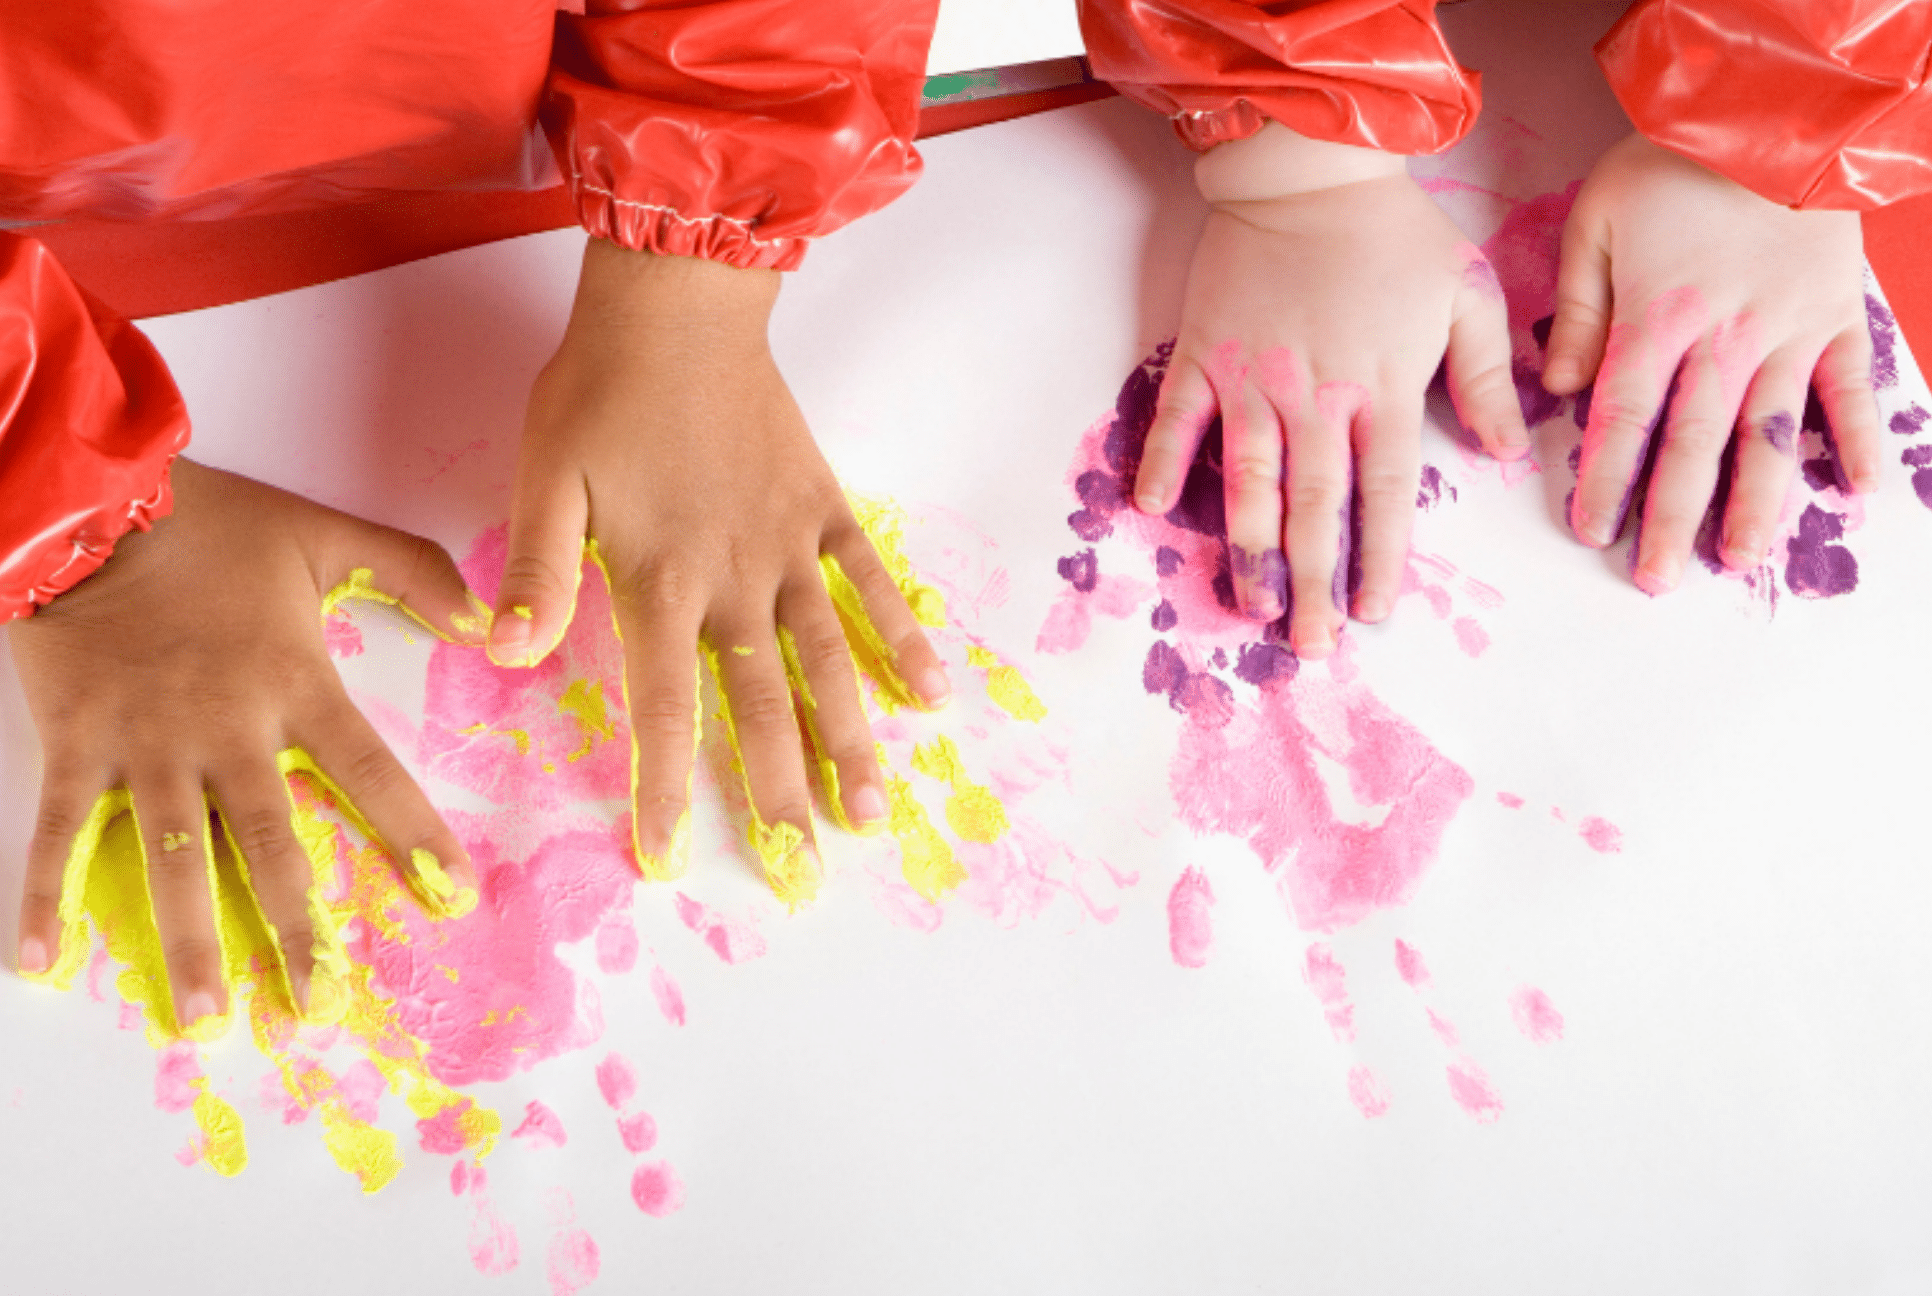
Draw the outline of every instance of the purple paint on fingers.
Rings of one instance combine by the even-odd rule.
[[[1231,543],[1229,547],[1230,568],[1237,585],[1237,593],[1242,595],[1243,613],[1255,621],[1273,621],[1282,616],[1288,608],[1288,562],[1280,547],[1256,551]]]
[[[1793,455],[1796,442],[1797,424],[1793,415],[1787,411],[1779,410],[1766,418],[1759,429],[1774,450],[1786,455]]]

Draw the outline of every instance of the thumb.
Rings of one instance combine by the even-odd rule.
[[[1446,354],[1449,391],[1460,421],[1476,434],[1485,452],[1498,460],[1514,460],[1529,452],[1530,440],[1515,384],[1514,365],[1506,307],[1487,260],[1470,262],[1483,273],[1464,277],[1473,283],[1456,295]]]
[[[1564,229],[1556,291],[1557,309],[1547,346],[1543,380],[1546,390],[1556,395],[1570,395],[1593,382],[1603,359],[1612,309],[1611,264],[1605,228],[1574,211]]]
[[[335,554],[333,567],[323,575],[335,582],[322,599],[321,610],[324,619],[344,599],[360,598],[399,607],[441,639],[480,645],[488,625],[488,608],[471,593],[450,555],[438,544],[409,532],[358,520]]]
[[[557,646],[571,622],[583,563],[588,504],[581,482],[548,482],[542,490],[519,489],[512,510],[505,570],[497,596],[487,649],[491,660],[501,667],[536,666]]]

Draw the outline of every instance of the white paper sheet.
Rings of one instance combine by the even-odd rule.
[[[895,843],[827,837],[834,873],[814,907],[785,916],[736,846],[745,813],[710,736],[692,874],[610,904],[605,954],[620,963],[623,912],[639,942],[633,971],[602,973],[596,936],[557,950],[602,1033],[497,1080],[455,1086],[505,1121],[479,1192],[467,1158],[423,1150],[415,1116],[389,1094],[377,1122],[400,1138],[402,1175],[370,1198],[327,1155],[315,1115],[292,1125],[261,1094],[274,1069],[240,1030],[196,1059],[246,1122],[249,1168],[232,1181],[176,1160],[196,1132],[190,1115],[157,1111],[157,1052],[121,1018],[110,974],[98,1000],[0,979],[0,1129],[8,1291],[577,1291],[591,1238],[601,1291],[849,1293],[1922,1292],[1932,1286],[1932,1126],[1922,1080],[1932,1059],[1932,896],[1922,832],[1932,520],[1899,462],[1844,535],[1858,587],[1821,600],[1692,569],[1681,592],[1651,601],[1559,525],[1576,428],[1565,405],[1537,428],[1537,473],[1513,484],[1433,425],[1424,446],[1446,489],[1417,522],[1417,588],[1385,627],[1352,627],[1344,667],[1308,666],[1293,687],[1416,738],[1468,780],[1407,898],[1324,932],[1296,913],[1246,840],[1188,828],[1174,771],[1193,722],[1142,686],[1151,645],[1203,643],[1197,622],[1155,631],[1156,558],[1125,522],[1091,543],[1069,529],[1081,440],[1174,324],[1199,214],[1186,155],[1159,119],[1116,100],[933,141],[927,177],[904,201],[819,247],[782,296],[774,342],[797,396],[849,486],[905,506],[908,550],[945,591],[957,626],[939,636],[962,692],[950,714],[888,730],[896,770],[913,740],[952,733],[972,775],[1007,800],[1013,839],[973,853],[974,878],[935,910],[909,896]],[[467,551],[504,517],[522,402],[566,315],[581,236],[560,231],[150,326],[196,411],[196,455]],[[1461,57],[1487,74],[1484,124],[1428,175],[1474,240],[1491,241],[1537,197],[1561,192],[1623,128],[1586,55],[1617,7],[1484,3],[1448,14]],[[356,610],[364,648],[343,673],[419,769],[435,652],[380,609]],[[0,699],[0,934],[10,946],[38,763],[33,733],[11,682]],[[973,640],[1019,667],[1050,711],[1033,725],[1004,718],[964,656]],[[1323,767],[1336,815],[1370,831],[1411,803],[1403,789],[1345,793],[1348,753]],[[591,800],[482,836],[517,851],[567,821],[614,824],[619,805]],[[1169,906],[1201,912],[1190,868],[1212,889],[1212,943],[1175,946]],[[683,1205],[657,1218],[630,1191],[639,1165],[671,1167]],[[453,812],[491,812],[487,795],[432,772],[431,795]],[[1932,405],[1902,350],[1885,415]],[[613,1110],[597,1075],[614,1053],[635,1067],[637,1092]],[[1057,568],[1091,547],[1100,582],[1084,603]],[[1529,238],[1498,263],[1516,293],[1537,264]],[[536,1101],[568,1138],[510,1137]],[[1063,642],[1084,605],[1090,629],[1075,651],[1038,651],[1044,626]],[[706,913],[756,931],[762,955],[713,934]],[[630,1152],[618,1120],[652,1117],[654,1146]],[[1227,669],[1232,705],[1258,711],[1264,695]],[[942,826],[943,788],[907,774]],[[500,749],[530,799],[545,779]],[[677,984],[684,1024],[663,1011],[663,981]]]

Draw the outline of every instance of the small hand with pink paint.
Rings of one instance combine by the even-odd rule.
[[[1216,415],[1222,419],[1226,517],[1235,597],[1243,613],[1262,622],[1289,616],[1290,645],[1300,657],[1326,656],[1347,617],[1352,507],[1360,506],[1359,583],[1352,612],[1369,623],[1387,617],[1400,590],[1418,489],[1425,393],[1446,351],[1450,391],[1460,416],[1492,456],[1515,460],[1530,448],[1511,374],[1510,340],[1500,287],[1485,258],[1407,176],[1402,158],[1372,150],[1313,141],[1272,122],[1257,135],[1212,149],[1197,161],[1197,183],[1212,207],[1189,274],[1182,326],[1136,481],[1136,503],[1147,512],[1174,508],[1193,458]]]
[[[118,786],[129,790],[146,861],[148,889],[180,1027],[226,1013],[226,993],[208,870],[211,803],[243,857],[263,915],[275,928],[298,1005],[305,1009],[312,970],[311,863],[291,824],[292,805],[277,756],[299,747],[345,791],[397,858],[423,867],[418,851],[429,851],[442,868],[437,884],[475,887],[467,854],[408,773],[349,699],[325,646],[320,607],[324,596],[365,568],[369,582],[449,638],[481,641],[464,582],[446,552],[426,540],[339,513],[281,490],[179,459],[171,470],[176,509],[148,533],[126,535],[101,570],[32,616],[7,627],[18,672],[46,755],[40,805],[29,849],[20,922],[20,967],[28,975],[51,971],[64,954],[60,905],[68,855],[102,792]]]
[[[816,886],[811,789],[801,748],[801,722],[836,776],[835,815],[860,828],[883,827],[890,808],[839,611],[828,592],[820,556],[831,556],[858,591],[888,659],[922,704],[936,706],[950,693],[945,673],[910,608],[859,525],[768,350],[767,324],[779,287],[779,273],[627,250],[592,239],[566,337],[532,389],[505,566],[490,645],[492,659],[505,666],[536,664],[556,646],[571,620],[586,535],[598,542],[624,647],[633,748],[634,844],[647,877],[675,877],[686,863],[701,644],[712,652],[754,812],[754,841],[780,891],[796,882],[798,899]],[[786,654],[795,654],[802,715],[795,713]],[[777,837],[760,837],[768,824],[787,826]]]
[[[1564,231],[1558,297],[1543,381],[1552,394],[1573,394],[1595,381],[1570,523],[1581,542],[1599,548],[1617,539],[1661,421],[1663,434],[1648,480],[1634,568],[1635,583],[1654,596],[1677,586],[1733,446],[1734,463],[1718,551],[1726,566],[1745,570],[1765,560],[1796,468],[1795,437],[1812,383],[1833,432],[1840,469],[1853,492],[1870,493],[1878,483],[1881,431],[1869,372],[1872,352],[1863,299],[1861,225],[1856,212],[1790,211],[1634,133],[1605,153],[1580,191]]]

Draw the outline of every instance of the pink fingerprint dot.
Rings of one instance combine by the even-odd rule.
[[[1417,950],[1398,939],[1395,943],[1395,962],[1399,977],[1412,988],[1419,990],[1428,987],[1432,981],[1428,968]]]
[[[1583,819],[1579,825],[1579,833],[1590,847],[1597,852],[1607,854],[1620,853],[1622,849],[1622,834],[1620,828],[1599,817],[1591,816]]]
[[[1385,1087],[1370,1069],[1364,1066],[1357,1066],[1349,1072],[1347,1084],[1350,1098],[1365,1118],[1372,1119],[1382,1116],[1389,1110],[1389,1099]]]
[[[683,1187],[673,1168],[666,1162],[649,1162],[638,1166],[632,1181],[632,1197],[642,1212],[655,1218],[663,1218],[677,1211],[683,1205]]]
[[[1499,1118],[1504,1107],[1485,1073],[1472,1062],[1465,1060],[1449,1064],[1447,1068],[1447,1077],[1450,1094],[1459,1106],[1479,1123],[1490,1123]]]
[[[597,1065],[595,1074],[600,1091],[608,1105],[613,1109],[621,1109],[634,1097],[637,1086],[636,1070],[624,1057],[613,1052]]]
[[[686,1020],[685,1003],[679,986],[662,967],[658,966],[653,969],[650,979],[651,990],[661,1013],[669,1023],[680,1026],[684,1025]]]
[[[193,1107],[200,1092],[203,1075],[194,1046],[182,1040],[171,1045],[159,1056],[155,1080],[155,1106],[162,1111],[172,1113],[184,1112]]]
[[[654,1119],[647,1113],[640,1112],[632,1115],[621,1117],[618,1122],[620,1136],[627,1150],[633,1153],[641,1153],[650,1150],[657,1142],[658,1132]]]
[[[1167,904],[1170,934],[1170,950],[1174,962],[1181,967],[1196,968],[1204,966],[1212,945],[1212,909],[1215,899],[1208,881],[1199,868],[1189,867],[1181,874],[1170,893]]]
[[[1460,647],[1465,653],[1473,658],[1478,657],[1490,646],[1490,638],[1484,629],[1473,619],[1467,616],[1456,619],[1452,627]]]
[[[1525,985],[1517,989],[1511,996],[1510,1003],[1512,1016],[1520,1032],[1534,1044],[1547,1044],[1563,1039],[1564,1018],[1541,989]]]
[[[554,1236],[549,1247],[547,1267],[553,1296],[572,1296],[597,1278],[600,1271],[600,1252],[590,1233],[580,1229],[567,1229]]]
[[[1524,798],[1512,793],[1500,791],[1496,794],[1496,800],[1505,807],[1513,809],[1520,808],[1524,805]]]
[[[510,1137],[527,1142],[531,1147],[561,1147],[567,1143],[567,1134],[561,1120],[555,1112],[540,1101],[532,1100],[527,1105],[524,1119],[512,1133]]]

